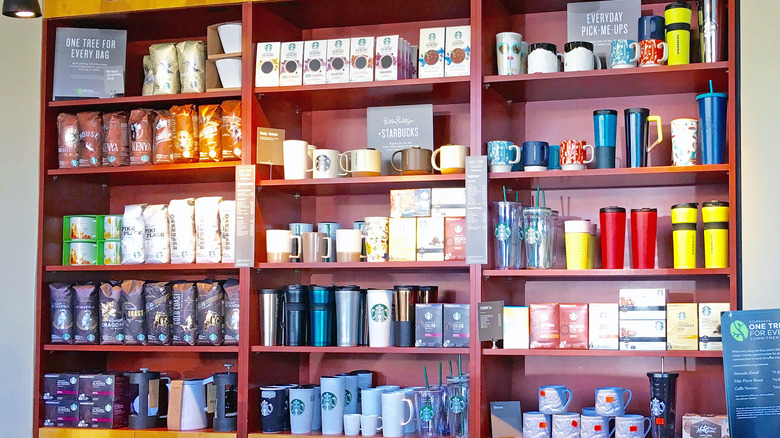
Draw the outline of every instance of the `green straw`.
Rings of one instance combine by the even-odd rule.
[[[536,196],[535,205],[537,207],[539,207],[539,202],[540,188],[541,187],[537,186],[537,192]]]
[[[462,376],[461,356],[459,353],[458,358],[458,375],[461,376]]]
[[[516,201],[514,202],[519,202],[519,193],[516,189],[515,194]]]
[[[426,390],[429,390],[429,383],[427,373],[427,369],[425,365],[424,368],[424,375]]]
[[[449,363],[449,367],[451,377],[453,374],[452,362],[450,359]]]
[[[439,385],[441,388],[442,384],[442,364],[443,363],[439,362]]]
[[[507,200],[506,191],[506,187],[504,186],[502,186],[503,190],[504,202],[508,201]]]

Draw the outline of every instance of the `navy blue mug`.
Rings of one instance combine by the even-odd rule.
[[[659,116],[651,115],[649,109],[645,108],[629,108],[624,110],[625,124],[626,158],[626,166],[631,168],[646,167],[648,164],[648,153],[663,140],[663,136],[661,126],[662,122]],[[656,122],[657,140],[648,146],[649,128],[650,122]]]
[[[524,171],[542,171],[547,170],[549,163],[549,154],[550,156],[549,145],[547,142],[539,141],[528,141],[523,143],[522,150],[522,159]]]
[[[617,122],[617,111],[612,109],[601,109],[593,112],[594,138],[596,168],[615,168],[615,163],[616,134]]]
[[[658,40],[665,41],[665,20],[663,16],[653,15],[645,16],[640,17],[638,23],[639,27],[638,34],[638,41],[649,40]]]

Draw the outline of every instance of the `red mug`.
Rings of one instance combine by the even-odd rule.
[[[657,209],[651,208],[631,209],[631,230],[632,252],[632,265],[634,269],[653,269],[655,265],[656,239],[657,227]]]
[[[587,145],[585,141],[575,140],[563,140],[560,144],[560,165],[563,170],[583,170],[586,168],[586,164],[593,162],[595,155],[593,145]],[[586,150],[589,147],[591,151],[591,156],[588,160]]]
[[[639,67],[661,65],[667,61],[669,52],[667,43],[661,40],[650,39],[639,41],[639,48],[640,52]]]
[[[602,264],[602,268],[607,269],[624,269],[624,255],[626,231],[626,209],[621,207],[612,206],[600,209],[601,244]]]

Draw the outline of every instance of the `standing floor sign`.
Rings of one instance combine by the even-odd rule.
[[[723,358],[730,433],[730,438],[742,438],[775,437],[780,436],[780,309],[766,310],[732,311],[723,313],[721,321],[723,336]]]

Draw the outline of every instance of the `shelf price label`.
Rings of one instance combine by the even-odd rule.
[[[471,264],[488,264],[488,247],[487,243],[488,233],[487,179],[488,167],[486,156],[466,157],[466,175],[465,179],[466,195],[466,263]]]
[[[256,205],[255,201],[256,179],[256,167],[253,165],[240,165],[236,167],[235,188],[236,210],[236,217],[235,224],[236,228],[235,245],[235,261],[234,265],[237,267],[253,267],[255,262],[254,258],[255,232],[255,213]]]

